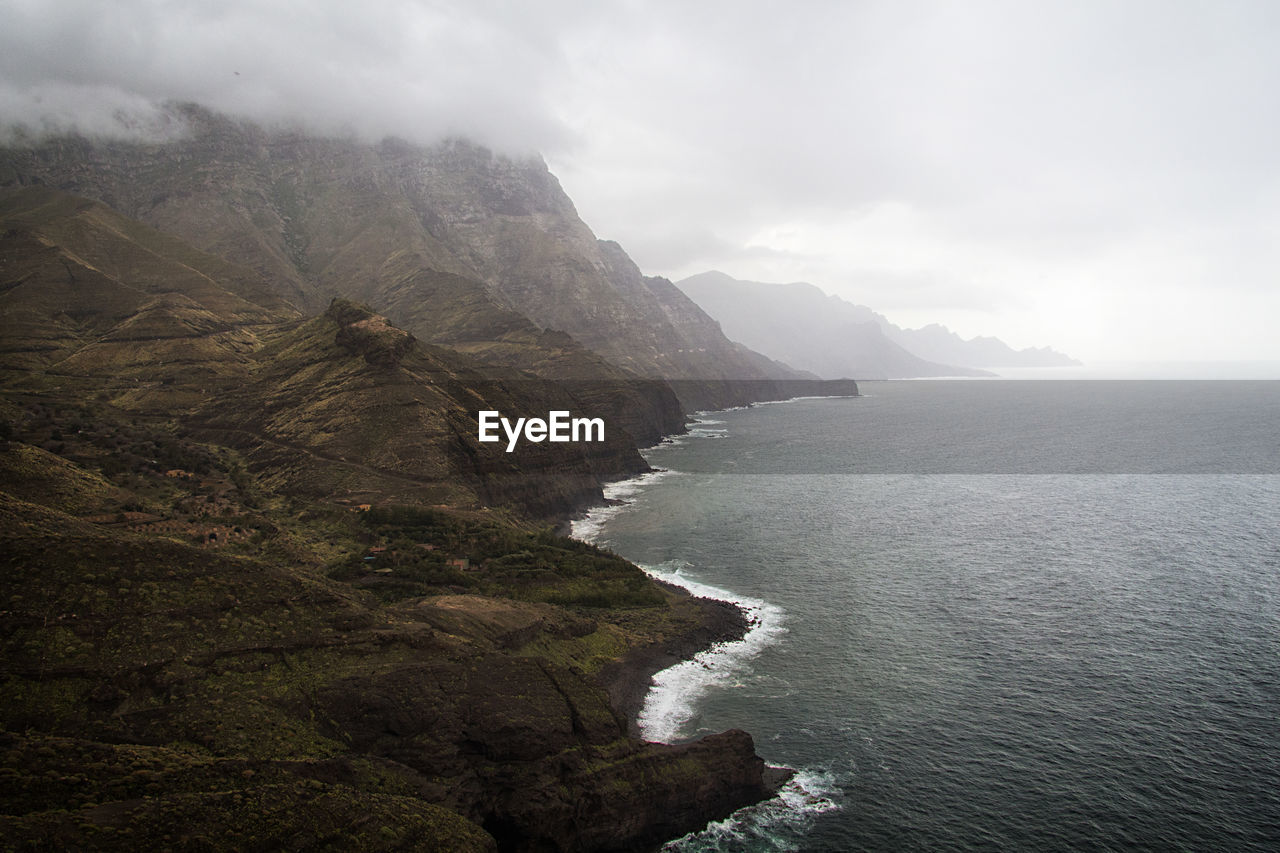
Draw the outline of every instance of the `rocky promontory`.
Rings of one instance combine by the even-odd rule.
[[[685,745],[648,744],[634,734],[634,714],[653,671],[746,628],[735,609],[661,586],[620,556],[555,534],[553,524],[602,498],[601,483],[648,469],[637,447],[684,428],[682,400],[719,405],[782,395],[791,372],[735,345],[666,282],[643,278],[617,246],[597,243],[542,164],[510,162],[462,142],[430,149],[279,134],[185,107],[191,134],[158,144],[60,137],[0,153],[0,838],[19,849],[274,849],[583,851],[646,849],[771,794],[771,780],[747,733],[728,732]],[[529,418],[563,410],[608,420],[600,442],[531,442],[515,453],[478,438],[479,411]]]

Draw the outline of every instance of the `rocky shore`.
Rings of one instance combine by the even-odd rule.
[[[659,642],[630,649],[619,662],[605,666],[599,680],[608,693],[611,705],[629,721],[629,732],[639,736],[637,719],[651,686],[652,675],[690,658],[718,642],[728,642],[742,639],[751,627],[741,608],[729,602],[690,596],[690,605],[699,614],[699,621],[690,625],[686,632]],[[688,596],[687,592],[675,586],[654,581],[676,594]]]

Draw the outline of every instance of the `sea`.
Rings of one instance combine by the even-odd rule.
[[[780,795],[667,845],[667,851],[1280,851],[1280,381],[865,381],[859,397],[802,399],[697,415],[689,432],[647,451],[654,472],[607,488],[617,502],[575,522],[574,534],[628,557],[657,577],[744,607],[753,624],[745,640],[717,646],[656,676],[639,721],[645,738],[674,744],[735,727],[749,731],[765,761],[797,771]]]

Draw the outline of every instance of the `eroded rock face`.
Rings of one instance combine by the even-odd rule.
[[[767,381],[797,375],[727,340],[716,323],[667,281],[645,278],[617,244],[598,241],[546,165],[538,158],[512,159],[460,140],[427,147],[389,140],[377,145],[266,130],[188,105],[178,117],[191,130],[185,138],[157,144],[93,141],[76,137],[52,139],[30,148],[0,149],[0,185],[41,183],[100,200],[126,214],[257,271],[306,313],[318,313],[337,295],[365,302],[424,341],[458,347],[492,363],[531,370],[543,376],[617,382],[629,378],[682,379],[685,409],[701,408],[709,402],[746,403],[754,393],[768,396]],[[668,421],[666,432],[676,431],[661,395],[614,394],[612,415],[639,425],[654,418]],[[569,342],[562,348],[540,336],[557,329]],[[636,433],[642,443],[658,437]]]
[[[578,851],[636,849],[678,836],[768,795],[763,778],[764,765],[746,732],[732,731],[676,747],[628,740],[625,721],[615,715],[599,689],[572,672],[533,659],[492,657],[468,663],[438,662],[402,668],[368,678],[349,679],[322,692],[315,710],[332,720],[337,735],[360,751],[392,759],[440,781],[445,803],[492,832],[502,849]]]
[[[9,603],[0,620],[6,654],[0,692],[0,753],[11,772],[0,775],[0,827],[9,839],[60,838],[68,847],[161,848],[191,827],[212,846],[305,846],[313,825],[338,841],[387,836],[375,849],[487,850],[480,827],[508,851],[643,850],[770,794],[749,735],[734,731],[675,747],[633,738],[596,679],[576,667],[574,655],[619,634],[602,629],[608,609],[592,620],[558,606],[471,595],[432,597],[383,606],[339,583],[269,555],[230,556],[90,524],[0,493],[0,588]],[[669,627],[653,634],[664,647],[681,644]],[[285,804],[290,813],[268,821],[274,802]]]

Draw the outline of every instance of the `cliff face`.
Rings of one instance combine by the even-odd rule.
[[[796,375],[729,342],[695,305],[647,282],[618,246],[598,242],[542,162],[504,159],[467,143],[453,142],[427,148],[391,141],[377,145],[268,132],[190,107],[182,111],[193,132],[187,140],[149,145],[67,138],[0,152],[0,184],[46,183],[105,203],[220,257],[234,258],[272,281],[278,293],[306,312],[320,311],[336,295],[367,303],[422,340],[461,348],[490,363],[598,382],[674,378],[702,382],[755,381]],[[641,384],[609,399],[639,429],[652,422],[675,426],[669,403],[652,385]],[[549,345],[540,335],[554,329],[572,336]]]
[[[303,849],[580,851],[642,849],[770,794],[750,737],[735,731],[676,748],[637,741],[605,690],[637,649],[678,648],[735,634],[720,611],[662,588],[620,557],[555,536],[538,522],[600,497],[599,481],[645,468],[630,436],[608,429],[600,443],[523,443],[515,453],[478,440],[476,413],[490,408],[511,417],[579,410],[587,393],[612,406],[624,394],[661,430],[663,405],[680,412],[669,387],[621,372],[598,380],[578,342],[487,307],[492,297],[443,272],[426,277],[486,308],[449,321],[478,335],[467,349],[437,347],[355,301],[336,299],[308,320],[280,295],[304,280],[274,277],[272,252],[247,251],[254,264],[234,264],[87,199],[33,185],[0,192],[0,594],[7,606],[0,613],[0,833],[13,844],[130,850],[189,845],[228,849]],[[559,382],[500,365],[515,353],[535,354]]]

